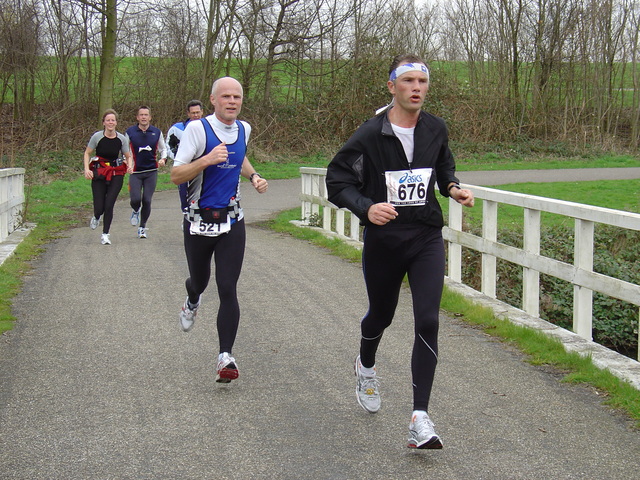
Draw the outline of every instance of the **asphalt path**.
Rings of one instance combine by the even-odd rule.
[[[559,373],[528,364],[521,353],[453,317],[441,316],[440,355],[430,413],[445,444],[442,451],[416,451],[405,447],[411,406],[409,360],[412,338],[412,317],[409,291],[403,289],[394,324],[386,332],[377,358],[384,406],[378,414],[367,414],[356,402],[352,363],[358,348],[359,320],[367,308],[360,266],[337,258],[322,249],[264,228],[259,222],[279,211],[299,205],[300,180],[270,181],[270,191],[261,197],[245,184],[243,201],[247,220],[247,248],[239,288],[242,319],[234,351],[241,377],[227,385],[215,384],[217,294],[212,284],[205,293],[194,330],[184,334],[178,326],[178,312],[185,298],[184,282],[187,272],[182,244],[177,192],[156,192],[148,239],[138,239],[129,221],[130,210],[126,201],[117,202],[111,246],[100,246],[100,233],[82,225],[51,242],[37,260],[13,306],[16,327],[0,338],[0,479],[427,479],[636,479],[640,455],[640,433],[628,418],[602,404],[603,399],[592,388],[561,383]],[[472,184],[463,171],[461,181]]]
[[[640,178],[640,167],[629,167],[625,168],[591,169],[556,169],[520,170],[465,172],[458,172],[457,175],[462,182],[472,185],[493,186],[508,184],[529,182],[535,183],[574,182],[608,180],[624,180]]]

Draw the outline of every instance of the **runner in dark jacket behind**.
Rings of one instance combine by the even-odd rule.
[[[173,160],[177,153],[182,136],[187,125],[191,121],[201,119],[203,114],[203,104],[198,100],[190,100],[187,105],[187,114],[188,118],[171,126],[167,133],[166,142],[168,146],[167,153],[167,157]],[[187,208],[187,183],[178,186],[181,209]]]
[[[139,238],[147,238],[148,232],[146,225],[151,212],[151,203],[157,182],[158,168],[164,166],[166,162],[166,151],[163,134],[158,128],[150,124],[151,114],[149,107],[145,106],[139,106],[137,114],[137,124],[130,127],[126,130],[126,135],[130,143],[133,161],[133,171],[129,178],[130,204],[133,210],[130,218],[132,226],[138,226],[137,234]]]

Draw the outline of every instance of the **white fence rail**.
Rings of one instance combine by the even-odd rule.
[[[540,294],[540,272],[573,284],[573,331],[583,338],[592,341],[593,292],[598,292],[640,307],[640,286],[598,273],[593,271],[594,244],[594,227],[597,223],[640,232],[640,214],[632,213],[482,187],[465,185],[473,190],[475,197],[482,200],[482,237],[462,231],[462,206],[450,198],[448,226],[443,229],[443,235],[448,244],[448,275],[451,280],[462,283],[462,246],[482,253],[481,274],[481,293],[496,298],[496,258],[506,260],[523,268],[523,301],[522,310],[535,317],[539,317]],[[301,167],[302,189],[301,197],[303,223],[315,225],[346,240],[360,242],[360,230],[358,218],[346,209],[339,209],[328,201],[325,183],[326,169]],[[540,255],[540,238],[541,212],[548,212],[572,218],[575,225],[574,264],[570,264]],[[523,249],[497,242],[498,204],[521,206],[524,212]]]
[[[23,206],[25,200],[24,193],[24,178],[25,170],[21,168],[9,168],[5,169],[0,169],[0,242],[4,241],[11,233],[21,225]]]

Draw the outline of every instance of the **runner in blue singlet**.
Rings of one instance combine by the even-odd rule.
[[[242,265],[245,246],[245,229],[239,193],[240,175],[248,178],[259,193],[267,191],[267,182],[255,170],[246,156],[246,146],[251,130],[250,124],[236,119],[241,109],[243,97],[242,87],[238,81],[228,76],[214,81],[210,98],[215,113],[203,119],[189,122],[182,136],[171,173],[171,180],[177,185],[187,183],[187,202],[183,230],[185,251],[190,275],[186,281],[187,297],[179,315],[180,324],[183,331],[189,331],[193,326],[202,295],[210,280],[212,257],[215,264],[215,278],[220,302],[217,318],[217,327],[220,346],[216,370],[216,382],[227,383],[238,377],[237,363],[232,354],[240,317],[236,288]]]

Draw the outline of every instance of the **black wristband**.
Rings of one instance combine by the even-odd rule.
[[[249,178],[249,181],[252,182],[254,176],[258,176],[259,178],[263,178],[259,173],[255,172],[251,174]]]
[[[448,192],[450,192],[452,188],[456,188],[461,189],[460,185],[456,183],[453,184],[448,187]]]

